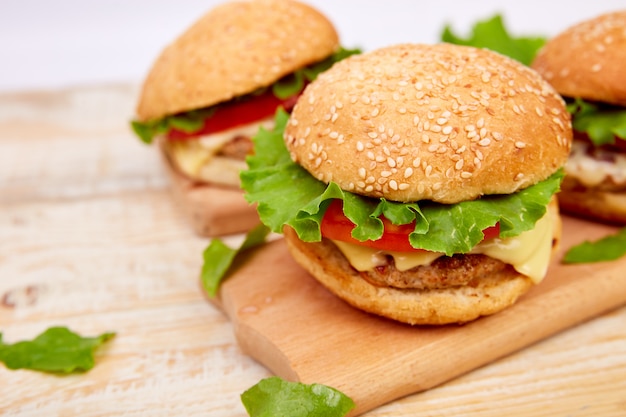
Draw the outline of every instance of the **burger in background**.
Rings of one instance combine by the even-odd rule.
[[[247,158],[249,169],[240,173],[248,201],[256,203],[261,220],[275,232],[283,232],[294,259],[332,292],[359,309],[410,324],[463,323],[507,308],[544,277],[560,235],[560,219],[555,197],[571,145],[571,125],[563,100],[546,81],[530,68],[494,52],[465,46],[408,44],[392,46],[349,58],[333,66],[307,86],[292,113],[279,115],[274,131],[262,130],[255,138],[255,154]]]
[[[566,165],[566,174],[559,197],[560,205],[564,211],[595,220],[626,225],[626,10],[602,15],[574,25],[547,42],[531,64],[566,100],[571,113],[574,133],[571,155]]]
[[[277,108],[291,109],[306,84],[337,61],[357,51],[347,51],[340,47],[336,30],[328,19],[312,7],[294,0],[237,0],[220,5],[211,10],[162,51],[145,79],[136,109],[136,118],[132,124],[133,130],[145,143],[158,142],[171,176],[175,193],[182,207],[187,210],[195,230],[199,235],[212,236],[246,231],[259,222],[256,212],[243,198],[239,181],[239,171],[245,167],[245,158],[252,150],[251,136],[262,126],[270,127]]]

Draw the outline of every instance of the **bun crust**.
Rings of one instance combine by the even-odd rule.
[[[626,60],[626,10],[599,16],[572,26],[549,41],[538,54],[531,66],[540,73],[564,96],[576,97],[620,105],[626,105],[626,84],[624,80],[624,64]]]
[[[444,203],[453,203],[477,198],[485,194],[508,194],[546,179],[567,161],[572,137],[569,115],[560,96],[539,74],[517,62],[490,51],[448,44],[430,45],[403,44],[353,56],[336,64],[307,87],[293,110],[285,132],[285,141],[293,159],[323,182],[335,181],[342,189],[368,196],[406,202],[426,199]]]
[[[626,192],[613,192],[602,190],[581,188],[577,181],[566,176],[562,184],[562,189],[557,195],[561,209],[564,212],[599,221],[622,225],[626,225]]]
[[[326,240],[310,243],[301,241],[292,229],[285,228],[284,235],[291,254],[298,263],[334,294],[358,309],[399,321],[414,325],[435,325],[468,322],[481,316],[493,314],[511,305],[534,285],[530,279],[518,273],[512,268],[506,268],[486,279],[480,279],[478,286],[461,286],[453,288],[424,290],[412,289],[400,289],[372,285],[358,274],[332,242]]]
[[[269,85],[300,68],[323,59],[332,54],[338,46],[338,35],[331,22],[316,10],[304,4],[291,0],[238,0],[219,5],[208,12],[171,44],[165,48],[155,62],[144,83],[136,111],[138,118],[144,121],[155,119],[168,115],[212,105]]]

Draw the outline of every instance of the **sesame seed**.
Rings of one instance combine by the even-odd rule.
[[[460,170],[462,169],[464,164],[464,160],[463,159],[459,159],[455,165],[455,169]]]
[[[524,142],[520,141],[516,141],[515,143],[515,147],[521,149],[525,148],[526,144]]]
[[[373,152],[372,151],[368,151],[366,155],[368,159],[373,160],[375,160],[375,156]]]
[[[374,131],[372,131],[368,133],[368,136],[373,139],[377,138],[378,136],[378,134]]]
[[[429,135],[425,134],[422,134],[422,138],[421,136],[422,142],[427,144],[431,142],[430,141]]]
[[[358,151],[362,151],[364,150],[364,146],[362,142],[360,141],[358,141],[356,145],[356,147]]]
[[[413,174],[413,169],[410,167],[409,167],[405,169],[404,174],[404,178],[408,178],[412,176]]]
[[[461,177],[465,179],[468,179],[472,177],[472,173],[467,171],[463,171],[462,173],[461,171]]]
[[[476,124],[478,128],[483,128],[485,123],[484,118],[480,118],[477,122]]]
[[[396,181],[394,180],[390,180],[389,183],[389,187],[394,190],[398,190],[398,185]]]
[[[392,168],[396,167],[396,161],[392,158],[387,158],[387,164]]]
[[[365,168],[361,167],[358,169],[358,173],[359,177],[364,179],[366,176],[366,172]]]

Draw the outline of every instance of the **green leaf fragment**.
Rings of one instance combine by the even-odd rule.
[[[220,285],[227,276],[228,271],[235,262],[240,254],[250,248],[263,244],[270,231],[265,225],[261,224],[249,231],[241,245],[237,248],[231,248],[218,238],[213,239],[203,253],[203,257],[204,261],[201,273],[201,280],[203,287],[209,296],[215,297]]]
[[[247,390],[241,395],[241,399],[250,417],[342,417],[355,407],[353,400],[334,388],[320,384],[305,384],[286,381],[278,377],[268,377]]]
[[[586,241],[569,249],[564,256],[563,263],[586,263],[608,261],[612,261],[618,259],[626,254],[626,227],[616,233],[592,242]]]
[[[466,39],[461,38],[453,33],[450,25],[446,25],[441,35],[441,41],[450,43],[488,49],[510,57],[526,65],[530,65],[538,51],[545,43],[547,39],[538,36],[532,37],[514,37],[510,35],[505,26],[501,15],[495,15],[489,19],[477,22],[472,29],[471,36]]]
[[[83,372],[92,369],[95,363],[94,352],[98,347],[115,336],[115,333],[105,333],[96,337],[83,337],[71,331],[65,327],[51,327],[31,341],[23,341],[12,344],[5,344],[2,340],[2,336],[0,332],[0,361],[4,362],[8,369],[28,369],[53,373],[62,373]]]

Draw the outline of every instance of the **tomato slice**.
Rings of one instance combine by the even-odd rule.
[[[278,107],[282,106],[285,110],[290,111],[300,94],[297,94],[286,99],[281,99],[274,96],[271,89],[266,89],[268,90],[259,95],[244,99],[227,103],[219,106],[211,116],[205,119],[202,127],[198,130],[194,132],[186,132],[182,130],[173,129],[168,132],[167,137],[170,140],[187,140],[196,138],[200,136],[215,133],[264,119],[274,115]]]
[[[422,250],[411,247],[408,236],[415,228],[414,223],[403,225],[394,225],[387,219],[383,216],[380,216],[384,226],[384,231],[382,237],[376,241],[370,240],[361,242],[351,236],[351,233],[355,226],[344,214],[341,200],[333,200],[325,213],[321,223],[321,234],[325,237],[331,239],[382,250],[402,252],[418,252]],[[499,224],[483,230],[484,239],[489,239],[499,236]]]

